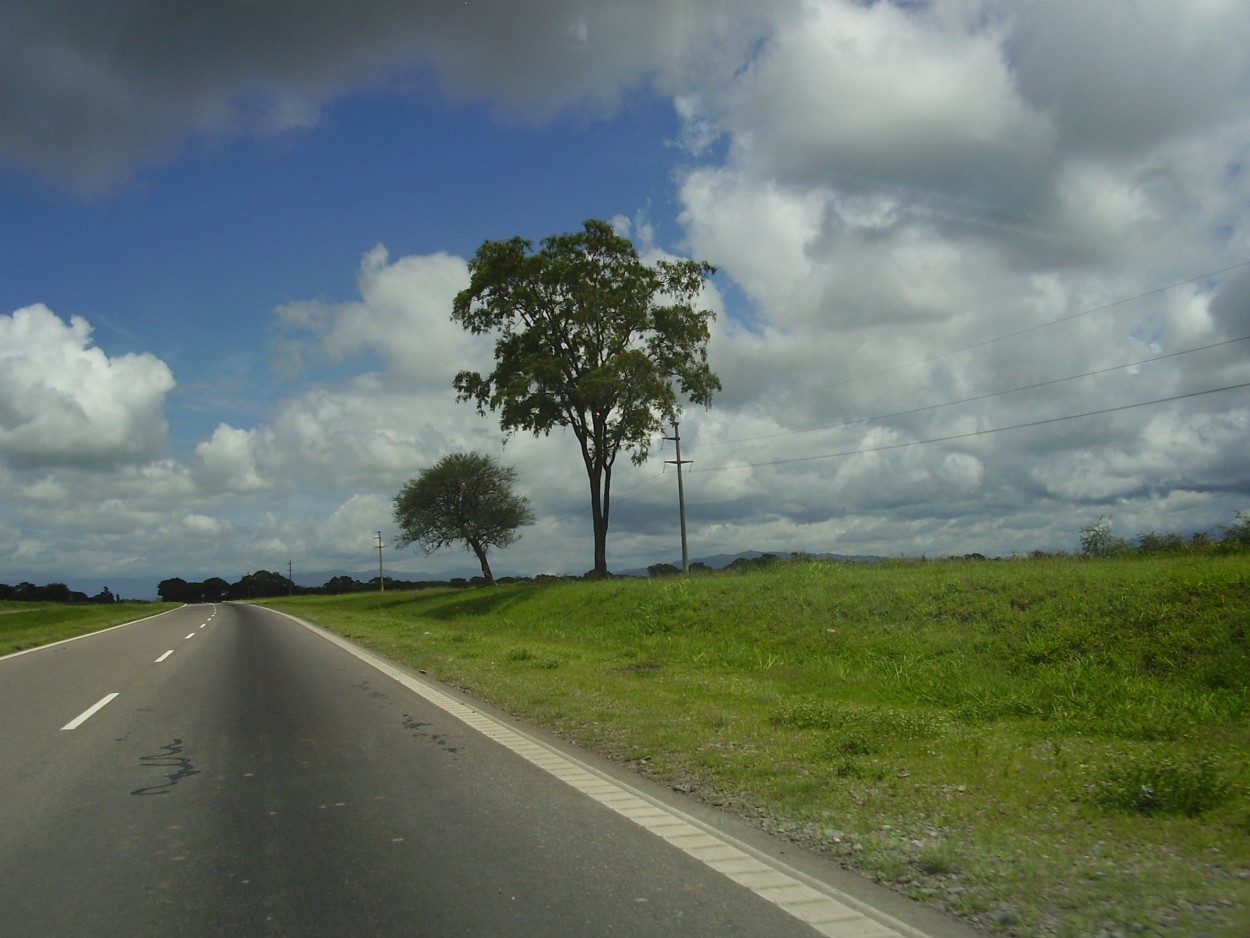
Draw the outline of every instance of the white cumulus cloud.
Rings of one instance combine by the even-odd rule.
[[[113,465],[146,460],[160,451],[166,437],[165,399],[176,384],[168,366],[150,354],[128,354],[111,358],[91,342],[91,326],[79,316],[66,323],[44,305],[34,305],[0,317],[0,458],[16,467]]]

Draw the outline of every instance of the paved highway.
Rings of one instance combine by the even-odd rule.
[[[0,934],[38,936],[259,935],[568,936],[837,936],[841,938],[952,938],[970,933],[935,914],[874,891],[871,905],[835,885],[807,860],[791,866],[742,830],[725,831],[715,818],[667,801],[665,795],[434,684],[289,617],[255,606],[227,604],[191,606],[73,641],[0,659]]]

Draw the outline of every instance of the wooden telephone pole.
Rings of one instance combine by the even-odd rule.
[[[376,545],[379,556],[379,591],[384,592],[383,556],[383,544],[382,531],[377,531],[377,541]]]
[[[675,464],[677,468],[682,563],[682,573],[689,573],[689,566],[686,515],[684,497],[684,489],[682,467],[690,462],[681,460],[679,426],[674,422],[673,429],[673,436],[664,438],[675,442],[675,460],[666,460],[666,464]]]

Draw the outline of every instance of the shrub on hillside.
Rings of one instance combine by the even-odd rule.
[[[1187,762],[1139,757],[1124,760],[1112,766],[1094,784],[1092,790],[1093,800],[1102,807],[1129,811],[1145,815],[1181,815],[1187,817],[1197,817],[1223,802],[1230,795],[1231,785],[1214,763],[1208,760]]]

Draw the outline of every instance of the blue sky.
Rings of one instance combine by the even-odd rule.
[[[1214,530],[1250,507],[1245,438],[1250,420],[1250,187],[1243,163],[1250,137],[1249,21],[1234,4],[1213,0],[1150,4],[937,0],[922,4],[729,0],[481,0],[460,4],[276,2],[261,9],[206,3],[196,19],[136,0],[84,12],[22,0],[0,12],[0,239],[0,582],[61,580],[92,593],[105,583],[239,575],[259,568],[371,572],[373,532],[393,533],[389,502],[404,481],[451,450],[478,449],[516,465],[540,521],[495,563],[502,573],[582,572],[592,564],[586,483],[570,436],[503,441],[496,425],[453,401],[451,374],[487,363],[490,349],[448,323],[450,297],[468,281],[464,263],[484,239],[570,232],[591,216],[611,220],[650,258],[693,255],[720,268],[704,301],[719,314],[710,352],[725,392],[683,420],[683,457],[695,460],[687,487],[693,555],[752,550],[931,555],[1075,548],[1081,527],[1107,516],[1119,532]],[[648,465],[619,471],[608,561],[619,570],[679,557],[671,455],[658,440]],[[468,555],[392,553],[396,573],[466,570]]]
[[[95,343],[108,354],[149,351],[171,365],[180,381],[169,414],[178,427],[173,443],[187,449],[222,418],[258,419],[252,382],[265,379],[277,306],[308,297],[352,298],[358,257],[380,242],[398,255],[449,251],[468,258],[484,239],[521,235],[536,240],[592,217],[612,217],[624,205],[673,213],[673,153],[679,126],[670,101],[635,95],[610,122],[560,116],[539,125],[493,120],[483,106],[447,107],[428,89],[403,95],[381,91],[355,93],[327,107],[317,127],[289,131],[272,138],[187,142],[173,161],[140,167],[113,190],[84,197],[12,173],[1,205],[12,242],[0,260],[3,306],[8,312],[35,302],[83,316],[95,326]],[[238,373],[245,404],[221,382],[202,378],[207,364]],[[221,393],[233,398],[234,413],[204,412],[197,391],[222,407]]]

